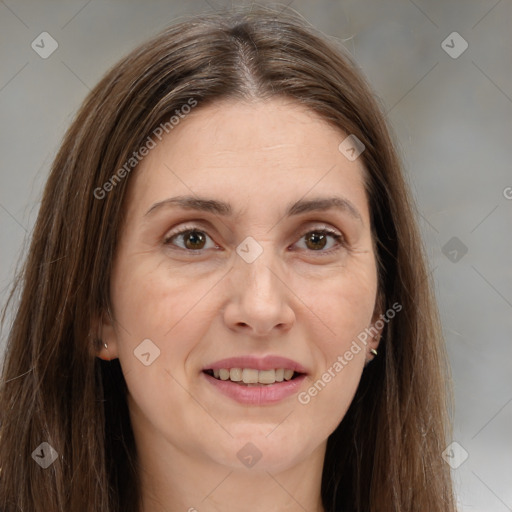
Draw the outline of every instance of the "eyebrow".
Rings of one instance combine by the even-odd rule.
[[[223,201],[195,196],[177,196],[162,200],[152,205],[144,216],[146,216],[159,209],[166,206],[176,206],[181,208],[206,212],[226,217],[233,216],[233,207],[228,203]],[[348,199],[338,196],[330,196],[310,199],[306,200],[302,199],[288,206],[285,216],[289,217],[295,215],[312,212],[336,209],[346,213],[353,218],[363,223],[362,216],[355,206]]]

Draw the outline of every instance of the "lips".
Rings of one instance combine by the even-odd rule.
[[[281,400],[292,394],[296,393],[307,373],[306,369],[299,363],[290,359],[279,356],[268,356],[261,358],[250,356],[241,356],[217,361],[204,368],[202,372],[208,382],[214,385],[215,389],[241,403],[255,405],[261,405],[273,403]]]

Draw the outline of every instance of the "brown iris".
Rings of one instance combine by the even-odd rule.
[[[311,232],[305,236],[306,241],[306,245],[311,249],[317,250],[318,249],[322,249],[325,247],[326,243],[326,234],[322,233],[315,232]],[[312,247],[309,245],[310,241],[313,245]]]
[[[206,238],[205,238],[204,234],[199,231],[192,230],[184,233],[183,236],[184,241],[187,248],[193,250],[199,250],[203,248],[205,243]]]

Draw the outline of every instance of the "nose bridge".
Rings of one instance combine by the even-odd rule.
[[[258,243],[253,239],[246,240],[237,247],[237,256],[230,281],[229,299],[225,320],[233,327],[242,325],[247,326],[257,333],[265,336],[276,326],[292,325],[293,320],[293,312],[287,298],[286,287],[278,274],[280,267],[277,254],[273,249],[271,241]]]
[[[251,292],[263,298],[263,296],[276,297],[280,282],[276,275],[276,269],[277,265],[275,251],[272,250],[271,241],[259,242],[251,237],[247,237],[237,248],[238,259],[235,266],[240,274],[240,278],[244,284],[243,289]]]

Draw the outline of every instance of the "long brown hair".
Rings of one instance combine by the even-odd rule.
[[[449,471],[441,456],[448,435],[447,368],[440,324],[410,195],[383,113],[355,62],[341,47],[315,30],[293,12],[280,13],[267,8],[195,16],[172,26],[126,56],[110,70],[86,98],[65,137],[50,171],[26,262],[18,275],[9,304],[18,290],[19,298],[8,336],[0,392],[0,511],[64,511],[139,512],[140,492],[135,445],[125,398],[126,386],[118,360],[106,362],[94,356],[97,340],[91,334],[92,319],[110,310],[109,279],[123,216],[123,203],[130,177],[137,169],[125,166],[158,126],[193,98],[199,107],[225,99],[261,99],[283,97],[296,100],[344,132],[355,135],[367,147],[361,156],[367,171],[366,185],[379,270],[379,293],[384,311],[397,302],[403,310],[385,325],[377,358],[365,369],[357,393],[344,419],[328,440],[322,480],[322,495],[325,511],[420,512],[449,512],[455,510]],[[31,454],[44,441],[57,452],[57,459],[45,470],[35,463]]]

